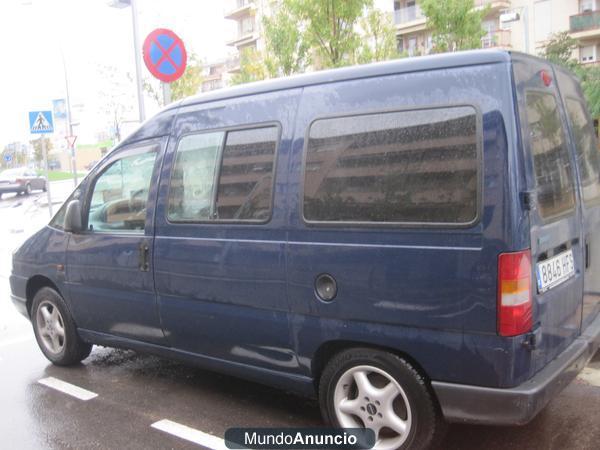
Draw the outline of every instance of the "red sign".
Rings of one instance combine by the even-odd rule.
[[[187,54],[183,42],[173,31],[166,29],[156,29],[149,34],[146,38],[143,45],[143,58],[146,66],[152,75],[161,81],[169,83],[175,81],[181,77],[185,70],[187,62]]]
[[[67,140],[68,146],[69,148],[73,148],[76,140],[77,138],[77,136],[70,135],[72,136],[66,136],[65,139]]]

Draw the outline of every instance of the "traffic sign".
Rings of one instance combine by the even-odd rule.
[[[10,154],[5,154],[4,156],[4,160],[6,163],[10,163],[12,160],[12,155]]]
[[[34,134],[38,134],[53,133],[54,131],[52,112],[50,111],[30,111],[29,115],[30,133]]]
[[[185,70],[187,62],[187,53],[183,42],[173,31],[163,28],[152,31],[146,38],[143,45],[143,58],[146,66],[152,75],[156,78],[164,82],[169,83],[175,81],[181,77]]]
[[[69,148],[73,148],[76,140],[77,138],[77,136],[72,135],[70,136],[66,136],[65,139],[67,140],[68,146]]]

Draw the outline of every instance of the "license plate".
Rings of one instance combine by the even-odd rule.
[[[544,261],[537,263],[536,267],[537,283],[538,292],[542,293],[550,289],[559,285],[575,275],[575,268],[573,254],[572,250],[568,250],[558,255]]]

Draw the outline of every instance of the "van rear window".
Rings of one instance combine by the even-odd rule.
[[[477,219],[478,197],[478,152],[477,113],[473,107],[454,107],[383,113],[324,119],[315,121],[310,128],[305,164],[304,203],[304,216],[307,221],[334,222],[466,224]]]
[[[565,141],[563,124],[559,115],[557,102],[554,95],[548,92],[528,91],[526,95],[527,118],[529,126],[529,137],[535,172],[538,208],[541,216],[547,218],[560,215],[573,209],[575,202],[572,167],[568,149]]]
[[[586,107],[582,101],[569,98],[566,101],[567,114],[568,114],[575,141],[579,169],[584,201],[589,204],[600,201],[600,155],[595,137],[593,124],[586,111]]]

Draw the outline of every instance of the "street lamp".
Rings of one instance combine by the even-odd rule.
[[[137,92],[139,115],[139,120],[141,124],[145,119],[145,110],[143,96],[143,90],[141,66],[141,54],[139,42],[138,21],[137,22],[138,13],[136,0],[110,0],[109,6],[121,9],[128,7],[131,7],[132,18],[133,38],[136,75]]]

